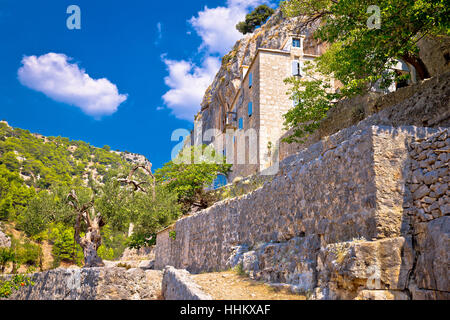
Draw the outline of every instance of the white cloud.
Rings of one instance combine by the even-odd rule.
[[[192,17],[189,21],[197,33],[202,39],[202,44],[199,49],[204,49],[211,53],[218,53],[223,55],[229,51],[236,41],[242,37],[242,34],[237,31],[235,26],[239,22],[244,20],[246,15],[250,9],[264,3],[269,3],[269,0],[228,0],[225,7],[220,6],[215,8],[209,8],[205,6],[204,10],[199,12],[197,17]]]
[[[199,67],[190,62],[183,60],[180,61],[170,60],[163,57],[163,60],[167,67],[169,74],[164,80],[166,85],[171,88],[163,97],[164,102],[172,111],[177,118],[192,121],[194,116],[199,109],[202,98],[207,88],[213,80],[216,73],[220,66],[220,62],[218,58],[210,57],[206,58],[202,66]]]
[[[220,58],[216,57],[217,54],[224,55],[230,50],[237,40],[241,38],[242,34],[237,31],[235,27],[238,22],[244,20],[247,13],[253,8],[264,3],[270,3],[270,0],[228,0],[225,6],[221,6],[214,8],[209,8],[205,6],[203,10],[199,12],[197,16],[191,18],[189,22],[195,31],[202,39],[199,50],[204,52],[203,60],[201,67],[185,60],[178,61],[167,59],[165,55],[162,58],[170,74],[164,79],[166,84],[171,89],[162,97],[167,106],[177,118],[193,121],[194,115],[198,112],[204,93],[213,80],[220,67]],[[190,30],[186,34],[191,35]]]
[[[116,112],[120,104],[127,100],[127,95],[119,94],[117,87],[106,78],[97,79],[93,79],[88,75],[84,69],[80,69],[78,64],[68,63],[72,59],[63,54],[49,53],[38,57],[36,56],[25,56],[22,61],[23,66],[19,68],[18,73],[19,80],[23,85],[35,90],[43,93],[52,99],[56,101],[79,107],[83,112],[98,119],[102,116],[106,115],[110,115]]]

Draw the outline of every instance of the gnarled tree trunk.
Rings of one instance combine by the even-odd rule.
[[[102,260],[98,255],[97,250],[101,245],[102,241],[101,234],[101,227],[103,224],[102,219],[100,213],[92,220],[88,212],[83,213],[78,215],[77,223],[75,227],[75,239],[80,246],[82,247],[84,255],[84,267],[88,268],[95,267],[101,267],[105,265]],[[82,238],[80,235],[80,221],[82,217],[87,225],[87,230],[86,234]]]
[[[101,267],[105,266],[102,260],[98,255],[97,251],[102,242],[101,233],[101,228],[105,225],[100,213],[95,214],[95,210],[92,207],[93,203],[92,202],[80,208],[77,197],[73,190],[68,196],[71,200],[70,204],[78,213],[75,226],[75,241],[82,247],[84,255],[84,268]],[[80,236],[81,232],[81,221],[83,220],[87,227],[87,231],[83,237]]]

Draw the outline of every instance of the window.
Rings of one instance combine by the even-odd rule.
[[[215,190],[223,187],[227,185],[228,183],[227,178],[226,176],[222,174],[218,174],[216,178],[213,182],[213,189]]]
[[[249,77],[249,88],[253,87],[252,86],[253,75],[252,72],[250,72]]]
[[[249,102],[248,105],[248,116],[251,117],[252,115],[252,110],[253,112],[252,107],[252,102]]]
[[[241,130],[243,129],[243,118],[239,118],[239,124],[238,122],[239,130]]]
[[[301,46],[301,42],[300,39],[296,38],[293,38],[292,42],[292,46],[298,48],[302,47]]]

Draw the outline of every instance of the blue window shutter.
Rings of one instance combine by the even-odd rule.
[[[239,118],[239,130],[243,129],[243,118]]]
[[[301,44],[300,39],[293,38],[293,41],[292,46],[298,48],[302,47],[301,46]]]
[[[253,79],[252,75],[253,76],[251,72],[250,71],[249,78],[249,88],[253,87],[252,86],[252,77]]]
[[[252,116],[252,110],[253,112],[252,107],[252,102],[249,102],[248,105],[248,115],[251,116]]]

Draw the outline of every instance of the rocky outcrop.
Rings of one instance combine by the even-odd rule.
[[[88,268],[80,269],[56,269],[32,275],[32,279],[36,285],[20,289],[9,298],[12,300],[156,300],[161,298],[161,290],[162,272],[151,270],[116,268]]]
[[[200,287],[196,284],[190,276],[189,272],[185,270],[178,270],[170,266],[165,268],[163,277],[162,286],[162,294],[165,300],[212,300],[211,296],[203,292]]]
[[[430,76],[434,76],[446,72],[450,71],[450,37],[441,35],[436,37],[424,37],[418,41],[419,55],[423,61],[427,68]]]
[[[5,235],[1,230],[0,232],[0,248],[9,248],[11,246],[11,242],[10,238]]]
[[[304,43],[305,49],[305,53],[314,54],[318,54],[324,50],[324,45],[318,45],[313,38],[310,30],[306,30],[304,26],[298,18],[285,18],[281,10],[277,10],[265,24],[252,33],[245,36],[237,42],[231,51],[222,58],[222,65],[215,77],[212,84],[207,89],[201,104],[202,108],[200,112],[202,116],[203,128],[203,132],[212,128],[218,128],[224,114],[231,105],[240,85],[241,65],[250,65],[259,48],[274,49],[280,49],[291,34],[296,34],[301,33],[307,35]]]

